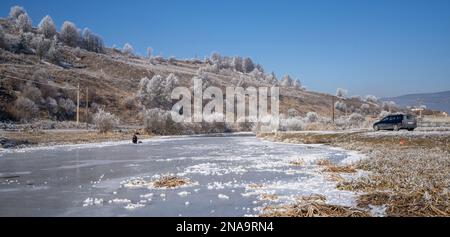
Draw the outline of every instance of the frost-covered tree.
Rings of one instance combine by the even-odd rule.
[[[61,41],[67,45],[71,47],[75,47],[79,45],[80,39],[79,29],[77,28],[75,24],[69,21],[65,21],[62,26],[61,31],[59,35]]]
[[[210,60],[215,64],[220,64],[221,58],[222,60],[222,56],[217,52],[213,52],[210,57]]]
[[[299,79],[295,79],[293,82],[293,87],[298,88],[296,89],[301,89],[302,88],[301,83]]]
[[[152,47],[148,47],[147,50],[147,57],[150,58],[151,58],[153,54],[153,50]]]
[[[337,88],[336,95],[337,97],[342,98],[346,98],[347,96],[348,91],[345,89],[341,88]]]
[[[236,56],[237,57],[233,57],[232,61],[232,65],[235,71],[242,72],[243,72],[243,61],[242,57]]]
[[[255,69],[262,73],[266,72],[265,71],[262,65],[258,63],[257,65],[256,63]]]
[[[376,103],[378,102],[378,98],[376,96],[372,95],[366,95],[365,100],[368,102]]]
[[[50,40],[46,38],[42,35],[37,35],[39,36],[34,37],[32,41],[32,45],[36,52],[36,55],[41,59],[46,55],[50,48],[51,44],[51,40]]]
[[[98,35],[94,33],[90,30],[87,28],[86,27],[83,31],[82,36],[82,47],[87,50],[90,51],[100,53],[104,51],[104,46],[103,39]]]
[[[278,84],[278,80],[275,73],[273,72],[269,74],[266,77],[266,81],[271,84],[273,85],[277,85]]]
[[[54,22],[52,18],[48,15],[46,15],[41,21],[38,26],[38,29],[40,33],[44,35],[47,39],[52,39],[56,34],[56,27]]]
[[[138,90],[137,97],[143,106],[148,109],[153,108],[170,109],[172,105],[171,96],[172,90],[176,87],[180,80],[173,74],[171,74],[165,78],[160,75],[155,75],[151,80],[146,77],[141,79]]]
[[[11,7],[10,11],[9,16],[14,19],[18,19],[19,16],[23,14],[26,14],[26,10],[21,6],[16,5],[16,6]]]
[[[243,70],[245,73],[249,73],[253,71],[255,68],[255,66],[251,58],[247,57],[243,59]]]
[[[107,112],[100,108],[96,114],[95,112],[93,119],[94,123],[99,131],[99,132],[104,133],[111,131],[119,124],[119,120],[114,114]]]
[[[289,87],[293,85],[293,81],[291,77],[289,75],[285,75],[282,79],[280,85],[283,87]]]
[[[61,60],[61,56],[62,57],[57,44],[56,40],[53,40],[50,45],[50,47],[48,51],[47,50],[46,58],[51,62],[55,64],[59,64]]]
[[[127,55],[132,55],[134,51],[134,49],[132,45],[128,43],[124,43],[126,44],[123,47],[122,52]]]
[[[32,23],[31,19],[28,15],[27,13],[22,13],[24,14],[19,15],[18,19],[17,17],[16,25],[18,28],[24,32],[27,32],[31,31],[32,27]]]

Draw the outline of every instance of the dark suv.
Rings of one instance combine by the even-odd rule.
[[[383,129],[388,130],[392,130],[397,131],[401,129],[406,129],[410,131],[412,131],[417,127],[417,123],[416,119],[413,115],[403,114],[397,114],[393,115],[390,115],[385,117],[379,121],[375,123],[374,123],[373,127],[375,131],[381,130]]]

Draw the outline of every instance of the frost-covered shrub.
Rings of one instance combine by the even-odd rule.
[[[305,129],[306,127],[304,120],[298,117],[292,117],[294,118],[280,119],[280,126],[281,130],[286,131],[301,131]]]
[[[365,117],[360,114],[357,113],[353,113],[349,116],[348,120],[348,124],[353,127],[361,127],[362,123],[365,121]]]
[[[179,82],[178,78],[174,74],[170,74],[169,76],[165,78],[159,75],[155,75],[151,80],[147,78],[142,78],[140,82],[138,91],[137,96],[142,105],[146,107],[147,109],[151,108],[155,108],[170,109],[172,105],[171,95],[172,91],[176,86]]]
[[[220,68],[219,64],[208,64],[203,67],[201,67],[202,71],[207,72],[215,73],[219,73],[220,72]]]
[[[299,116],[299,112],[295,109],[291,108],[289,109],[288,110],[288,117],[295,117]]]
[[[58,108],[59,113],[59,117],[62,119],[68,119],[73,117],[75,113],[76,107],[74,103],[71,99],[67,98],[68,99],[61,98],[58,100],[58,104],[59,110]]]
[[[382,104],[382,106],[381,106],[383,110],[390,111],[394,108],[396,107],[396,103],[393,101],[383,101]]]
[[[85,49],[92,52],[102,53],[104,50],[104,46],[103,39],[98,35],[92,32],[87,28],[86,27],[83,31],[82,36],[82,42],[81,46]]]
[[[93,121],[99,131],[99,132],[103,133],[111,131],[119,124],[119,120],[115,115],[105,111],[103,109],[99,109],[97,113],[94,114]]]
[[[361,111],[365,114],[371,113],[370,112],[370,105],[368,104],[362,104],[360,108]]]
[[[340,98],[344,98],[348,96],[347,95],[348,91],[345,89],[341,88],[337,88],[336,95],[336,96]]]
[[[127,55],[132,55],[134,53],[134,49],[132,45],[128,43],[124,43],[126,44],[123,47],[122,52]]]
[[[58,104],[55,99],[51,97],[47,97],[45,103],[46,101],[46,106],[50,116],[56,115],[58,112]]]
[[[47,54],[51,46],[51,40],[47,39],[42,35],[37,35],[39,36],[34,37],[31,43],[36,52],[36,55],[41,59]]]
[[[180,123],[176,123],[172,120],[170,112],[162,109],[156,108],[155,108],[144,111],[144,124],[145,130],[149,133],[164,135],[176,134],[180,133],[182,129]]]
[[[41,96],[41,91],[35,86],[31,83],[27,83],[24,87],[22,91],[22,96],[27,98],[36,103],[39,103],[42,97]]]
[[[47,39],[52,39],[56,34],[56,27],[52,18],[48,15],[46,15],[41,21],[38,26],[38,29],[39,33],[43,34]]]
[[[317,114],[318,113],[312,112],[308,112],[306,115],[306,121],[310,123],[313,123],[318,121],[319,117]]]
[[[26,10],[21,6],[16,5],[12,7],[11,7],[10,11],[9,16],[14,19],[18,19],[19,16],[23,14],[26,14]]]
[[[38,110],[39,112],[38,108],[34,102],[27,98],[21,96],[14,102],[14,106],[13,115],[17,120],[26,121],[28,121],[38,114]]]
[[[79,45],[80,39],[79,29],[77,28],[75,24],[69,21],[65,21],[62,26],[61,31],[59,35],[61,41],[67,45],[71,47],[75,47]]]
[[[340,111],[346,111],[347,107],[345,103],[340,101],[336,101],[335,104],[335,109],[339,110]]]
[[[37,86],[40,90],[43,98],[45,98],[50,97],[55,98],[58,96],[58,92],[56,88],[55,87],[50,85],[49,82],[50,77],[48,73],[45,69],[40,69],[33,73],[32,77],[33,81],[38,82]]]
[[[366,95],[365,100],[365,101],[369,102],[376,103],[378,102],[378,98],[376,96],[372,95]]]
[[[123,102],[123,105],[126,109],[131,110],[136,108],[137,107],[136,102],[136,98],[133,96],[129,96],[131,97],[126,97]]]

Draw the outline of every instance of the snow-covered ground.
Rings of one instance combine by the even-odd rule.
[[[349,206],[354,205],[356,195],[352,192],[337,190],[335,182],[315,164],[317,160],[327,159],[337,164],[353,163],[364,156],[341,149],[324,146],[288,144],[265,141],[244,134],[248,136],[226,136],[166,137],[146,140],[141,144],[135,145],[124,142],[119,142],[32,148],[4,151],[0,154],[0,216],[245,216],[258,215],[262,207],[273,204],[281,204],[294,201],[296,197],[314,194],[323,194],[329,203]],[[166,174],[178,176],[193,181],[178,188],[157,188],[151,183]]]

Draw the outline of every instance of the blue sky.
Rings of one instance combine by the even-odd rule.
[[[73,21],[80,28],[88,27],[103,37],[107,45],[121,46],[127,42],[131,43],[139,54],[144,54],[148,45],[154,48],[156,54],[181,58],[204,57],[215,51],[231,56],[238,55],[251,57],[264,66],[267,71],[275,71],[278,76],[288,74],[299,79],[311,90],[332,93],[339,87],[348,89],[350,95],[363,95],[392,96],[401,94],[450,90],[450,0],[427,0],[420,1],[408,0],[341,0],[287,1],[235,0],[220,1],[193,0],[145,1],[83,0],[63,1],[27,0],[21,1],[1,0],[0,7],[2,16],[7,16],[11,6],[16,4],[24,6],[32,18],[34,26],[47,14],[51,15],[59,28],[64,20]]]

